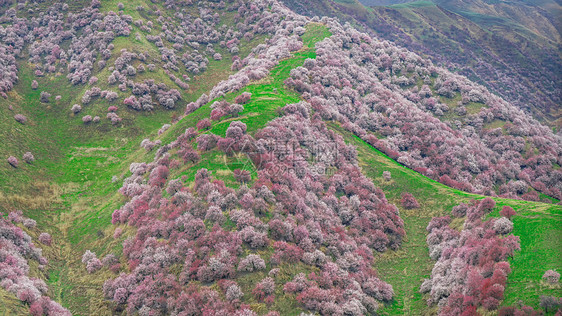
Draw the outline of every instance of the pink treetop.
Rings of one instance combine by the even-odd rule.
[[[16,114],[14,117],[14,119],[18,122],[22,124],[25,124],[27,120],[26,116],[25,116],[21,114]]]
[[[501,215],[509,219],[514,216],[516,215],[516,213],[512,207],[505,205],[500,212],[500,216]]]
[[[560,279],[560,273],[557,272],[553,270],[547,270],[544,274],[542,278],[543,280],[544,281],[550,284],[558,284],[558,283]]]
[[[405,193],[402,193],[401,204],[404,208],[409,209],[413,209],[421,207],[413,195],[407,192],[403,192]]]
[[[200,130],[204,130],[208,129],[211,125],[211,121],[207,118],[204,119],[199,121],[196,125],[197,129]]]
[[[247,103],[250,101],[251,97],[252,94],[248,92],[244,92],[235,98],[235,103],[240,104],[242,105]]]
[[[17,158],[13,156],[9,156],[7,160],[9,164],[15,168],[19,167],[18,166],[18,162],[19,163]]]

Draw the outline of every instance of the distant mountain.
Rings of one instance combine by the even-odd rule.
[[[515,32],[522,34],[530,34],[537,35],[555,43],[560,43],[560,31],[562,12],[562,8],[559,3],[552,1],[483,1],[479,0],[469,1],[451,1],[435,0],[434,3],[452,12],[459,14],[477,24],[485,29],[496,32],[501,31],[508,33]]]
[[[355,0],[338,1],[318,0],[297,1],[283,0],[288,6],[299,13],[309,15],[331,15],[360,27],[366,31],[410,49],[427,54],[433,61],[444,65],[484,85],[510,102],[527,111],[546,124],[560,128],[561,109],[562,61],[560,51],[561,44],[562,8],[559,3],[552,1],[441,1],[417,1],[413,2],[364,0],[360,2]],[[377,5],[372,8],[364,5]]]
[[[359,2],[366,6],[385,6],[397,4],[407,3],[413,1],[405,0],[364,0]]]

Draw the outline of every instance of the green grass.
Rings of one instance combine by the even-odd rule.
[[[503,127],[506,123],[507,122],[502,120],[496,119],[492,120],[494,121],[485,124],[484,127],[488,129],[503,128]]]
[[[530,202],[519,201],[508,204],[517,210],[517,215],[512,219],[514,224],[513,234],[519,236],[521,240],[521,249],[510,261],[512,272],[509,276],[506,288],[504,305],[515,305],[520,300],[535,308],[539,308],[539,299],[541,295],[546,295],[558,297],[562,296],[562,288],[559,283],[558,286],[550,286],[541,281],[545,270],[553,269],[562,273],[562,260],[559,256],[562,252],[562,207]],[[490,215],[499,217],[498,210]],[[516,208],[514,205],[519,203],[520,207]]]
[[[240,91],[240,93],[230,94],[226,97],[227,101],[232,102],[235,97],[241,93],[246,92],[252,93],[252,97],[249,103],[244,105],[244,110],[240,113],[238,118],[218,122],[213,125],[211,132],[224,137],[227,128],[232,120],[238,120],[247,124],[249,134],[265,126],[265,124],[277,116],[276,110],[288,104],[295,103],[300,101],[298,94],[285,88],[284,83],[292,69],[302,65],[307,58],[315,58],[315,54],[314,50],[308,49],[306,50],[294,53],[294,57],[287,59],[281,61],[278,66],[272,69],[270,76],[248,86]]]
[[[292,57],[280,61],[278,65],[270,71],[270,75],[262,80],[251,84],[236,93],[230,93],[224,98],[231,103],[235,97],[244,92],[250,92],[252,95],[250,102],[244,105],[244,109],[236,119],[246,123],[250,134],[255,131],[264,127],[266,123],[270,121],[278,115],[276,110],[288,104],[295,103],[301,101],[299,95],[295,92],[286,88],[284,82],[289,76],[292,69],[303,65],[305,60],[309,58],[313,59],[317,57],[314,46],[317,42],[331,35],[327,28],[323,24],[310,23],[307,27],[307,31],[302,36],[304,48],[297,52],[294,52]],[[231,120],[225,120],[217,123],[213,125],[211,132],[220,136],[224,136]]]

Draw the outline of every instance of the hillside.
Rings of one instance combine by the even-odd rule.
[[[510,102],[530,113],[544,123],[559,129],[560,110],[560,69],[562,65],[560,51],[560,20],[562,9],[558,3],[548,1],[535,3],[516,1],[508,2],[460,1],[374,2],[364,1],[365,7],[358,1],[294,1],[288,0],[283,2],[296,12],[310,16],[329,15],[351,23],[375,35],[393,42],[410,50],[425,54],[435,62],[468,77],[473,81],[484,85]]]
[[[514,307],[554,313],[557,300],[545,305],[541,296],[562,297],[560,283],[541,280],[547,270],[562,271],[559,258],[562,209],[560,205],[562,140],[535,120],[478,85],[438,67],[422,57],[327,18],[305,18],[274,1],[93,1],[63,4],[46,1],[17,4],[4,0],[0,29],[4,98],[0,98],[0,155],[0,268],[0,310],[6,315],[269,315],[456,314],[459,309],[485,315]],[[517,215],[505,215],[504,206],[512,207]],[[482,292],[468,300],[468,290]],[[465,259],[480,253],[478,262]],[[447,237],[429,238],[438,233]]]

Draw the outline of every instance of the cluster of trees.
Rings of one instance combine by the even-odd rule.
[[[377,311],[378,302],[392,300],[393,288],[378,278],[372,267],[374,251],[398,248],[405,233],[396,207],[388,203],[383,192],[362,175],[357,165],[355,149],[345,144],[342,138],[329,130],[319,117],[310,117],[309,104],[291,104],[283,109],[284,116],[271,122],[253,138],[246,133],[246,125],[238,121],[231,122],[224,138],[190,128],[171,143],[160,147],[153,162],[132,164],[130,168],[132,175],[124,181],[120,192],[130,199],[122,208],[114,211],[112,220],[115,225],[126,224],[137,227],[137,234],[125,240],[123,253],[131,271],[105,283],[104,295],[118,305],[125,305],[129,313],[175,314],[193,309],[193,303],[200,308],[194,314],[198,315],[208,310],[232,313],[250,308],[241,301],[243,294],[236,282],[237,275],[270,269],[269,276],[256,284],[251,292],[256,299],[270,306],[275,300],[275,289],[283,289],[285,295],[293,295],[303,308],[326,315],[360,314]],[[197,172],[193,186],[187,186],[183,179],[170,179],[171,168],[178,168],[175,156],[184,157],[187,152],[196,153],[219,149],[230,155],[235,151],[246,154],[259,166],[258,177],[251,188],[244,184],[237,189],[227,188],[222,181],[213,180],[206,168]],[[297,262],[319,268],[319,272],[294,276],[295,280],[285,284],[276,278],[276,267]],[[85,253],[84,263],[88,266],[97,258]],[[259,255],[258,251],[272,246],[274,254]],[[182,268],[178,278],[172,271],[178,265]],[[338,168],[335,175],[324,171],[331,168]],[[280,173],[276,166],[284,167]],[[319,152],[317,147],[327,147]],[[170,196],[165,198],[163,190]]]
[[[136,53],[122,50],[111,67],[108,84],[118,84],[121,91],[132,90],[134,97],[125,99],[127,105],[136,110],[152,110],[154,105],[153,99],[166,108],[174,108],[181,96],[177,90],[156,84],[156,88],[143,89],[146,82],[137,84],[133,80],[137,73],[156,70],[155,63],[149,63],[151,58],[163,65],[164,71],[174,83],[184,90],[189,89],[190,76],[181,74],[182,67],[193,74],[200,74],[208,68],[209,58],[220,60],[224,57],[217,50],[228,50],[234,57],[235,68],[241,68],[244,62],[237,57],[241,39],[250,40],[258,34],[274,35],[280,28],[279,24],[283,23],[290,33],[296,15],[277,3],[272,1],[240,2],[230,3],[210,1],[167,1],[165,5],[175,11],[174,17],[165,18],[156,6],[144,7],[139,5],[136,9],[157,22],[136,20],[122,11],[101,13],[99,1],[92,1],[90,5],[78,11],[68,12],[68,4],[55,4],[29,18],[18,17],[26,9],[24,4],[8,10],[2,18],[3,25],[0,29],[0,44],[1,63],[0,92],[4,97],[17,80],[16,58],[24,56],[23,50],[27,48],[35,75],[41,77],[48,73],[65,73],[72,84],[97,84],[98,78],[93,75],[94,70],[104,68],[115,53],[112,41],[117,37],[130,35],[132,24],[138,26],[143,34],[137,33],[137,38],[144,36],[158,47],[160,56],[152,57],[147,53]],[[231,25],[221,23],[221,12],[234,12],[235,24]],[[100,93],[92,94],[94,87],[83,96],[83,104],[87,104]],[[107,91],[100,96],[110,101],[119,97],[114,91]],[[263,77],[267,72],[253,70],[253,78]],[[108,118],[115,124],[119,122],[117,114],[108,114]],[[291,46],[297,48],[303,45],[293,38]],[[46,90],[42,95],[42,102],[49,102]],[[39,87],[35,79],[32,84],[33,90]],[[86,123],[91,121],[88,115],[82,120]],[[65,48],[64,41],[70,42],[69,48]],[[301,25],[306,21],[301,17]]]
[[[7,9],[0,18],[3,23],[0,27],[0,96],[7,98],[6,92],[10,91],[18,79],[17,58],[24,56],[23,48],[26,42],[29,42],[29,26],[25,23],[18,23],[21,21],[16,17],[16,8]]]
[[[5,98],[7,98],[6,92],[10,91],[18,80],[17,73],[17,68],[16,59],[14,55],[10,53],[8,46],[1,42],[0,47],[0,95]]]
[[[106,62],[111,56],[112,42],[116,36],[129,36],[132,18],[128,15],[111,12],[104,14],[99,11],[99,1],[92,1],[90,6],[86,6],[81,10],[69,13],[67,4],[56,3],[28,18],[18,17],[20,11],[26,11],[26,4],[19,5],[15,8],[9,9],[2,18],[3,25],[0,29],[0,52],[3,56],[0,65],[0,93],[10,90],[17,78],[17,71],[14,61],[24,55],[23,50],[27,49],[29,56],[28,61],[32,64],[35,76],[41,77],[48,73],[67,73],[68,80],[73,84],[95,84],[98,80],[92,75],[98,55],[102,58],[98,61],[99,68],[105,67]],[[88,104],[92,98],[100,96],[100,88],[94,87],[82,97],[83,104]],[[45,103],[49,102],[50,93],[42,91],[40,101]],[[101,96],[109,100],[117,98],[117,94],[113,92],[107,92]],[[36,80],[32,80],[32,88],[37,89],[39,85]],[[63,41],[69,42],[68,48],[64,48]],[[83,122],[89,122],[91,117],[83,118]],[[74,107],[72,111],[78,113],[79,109]]]
[[[221,82],[213,88],[209,96],[211,100],[233,91],[236,91],[247,85],[251,81],[258,80],[267,76],[271,68],[278,64],[279,60],[291,56],[291,52],[302,48],[301,31],[307,22],[306,18],[297,15],[277,2],[261,1],[250,4],[236,3],[241,6],[238,10],[239,14],[250,15],[245,21],[251,26],[252,22],[260,26],[249,27],[247,33],[263,33],[273,35],[266,43],[256,46],[247,57],[242,60],[234,55],[232,69],[239,71],[228,79]],[[226,34],[233,34],[234,38],[223,44],[227,47],[236,47],[236,33],[229,29]],[[195,104],[189,104],[186,112],[193,112]],[[239,23],[238,27],[244,31],[245,27]],[[250,38],[254,35],[244,35],[245,38]],[[253,12],[257,10],[262,13]]]
[[[561,94],[559,86],[562,63],[556,48],[543,45],[531,40],[524,43],[510,40],[510,36],[505,34],[477,35],[455,26],[447,27],[441,25],[443,33],[431,31],[427,28],[418,28],[413,25],[409,27],[403,25],[411,21],[410,17],[388,20],[383,17],[386,13],[382,7],[370,27],[379,35],[413,51],[420,51],[431,57],[433,61],[446,65],[450,69],[454,68],[461,74],[471,78],[477,78],[477,82],[482,82],[511,103],[521,108],[530,110],[543,117],[559,104]],[[520,57],[514,59],[515,54]],[[435,23],[440,23],[438,18]]]
[[[101,120],[102,119],[98,116],[96,116],[92,117],[91,115],[86,115],[82,117],[82,120],[84,124],[89,124],[90,122],[99,123]],[[120,120],[121,119],[117,116],[110,116],[109,112],[108,114],[108,119],[112,120],[112,123],[114,120],[116,125]]]
[[[295,14],[277,2],[261,0],[250,3],[241,2],[189,1],[166,1],[166,6],[175,10],[174,16],[165,18],[156,6],[144,7],[139,5],[136,9],[157,22],[136,20],[122,11],[102,13],[98,1],[92,1],[90,5],[76,12],[68,12],[68,4],[55,4],[32,18],[18,17],[18,10],[25,10],[25,5],[8,10],[2,20],[6,24],[0,30],[0,53],[3,58],[1,63],[0,92],[4,96],[17,80],[16,58],[24,56],[22,50],[26,47],[29,53],[29,60],[37,77],[41,77],[48,73],[65,73],[72,84],[89,84],[94,86],[84,94],[81,106],[86,105],[98,96],[111,102],[119,97],[116,92],[108,90],[101,91],[96,85],[99,80],[93,74],[96,69],[103,69],[115,54],[113,40],[120,36],[129,36],[133,23],[142,31],[136,34],[138,40],[144,37],[156,45],[160,56],[151,56],[146,52],[130,52],[125,49],[121,50],[110,69],[107,81],[110,85],[117,84],[121,92],[131,91],[132,95],[124,100],[124,104],[135,110],[152,110],[156,102],[168,109],[174,109],[181,98],[180,92],[161,83],[143,81],[138,83],[133,80],[138,73],[156,70],[156,64],[161,64],[169,78],[181,89],[188,90],[190,78],[187,74],[180,75],[184,70],[196,76],[206,71],[210,58],[220,61],[223,57],[217,50],[227,50],[233,57],[233,70],[244,70],[225,81],[211,93],[211,100],[229,91],[238,90],[250,81],[265,77],[278,60],[290,56],[290,52],[302,48],[302,42],[299,37],[303,32],[306,19]],[[259,34],[273,36],[264,44],[260,45],[243,61],[237,56],[241,39],[249,41]],[[221,13],[233,12],[235,25],[221,23]],[[117,113],[108,113],[107,117],[114,125],[121,121]],[[41,95],[41,102],[48,103],[50,94],[44,90]],[[88,123],[94,120],[91,115],[83,116],[83,122]],[[36,90],[39,85],[35,79],[31,87]],[[190,112],[200,102],[189,104]],[[71,110],[76,114],[81,111],[75,107]],[[64,41],[70,42],[69,48],[65,48]]]
[[[100,269],[103,265],[101,261],[97,257],[97,255],[89,250],[88,250],[83,254],[82,259],[82,263],[86,265],[86,270],[87,268],[88,273],[93,273]]]
[[[35,158],[31,152],[25,152],[22,158],[25,162],[29,164],[33,163],[35,160]],[[9,156],[7,159],[7,161],[12,167],[17,168],[19,164],[19,160],[15,157],[13,156]]]
[[[505,217],[483,221],[482,218],[495,207],[495,203],[490,197],[480,201],[473,200],[470,204],[461,204],[453,209],[453,216],[465,218],[464,228],[460,232],[450,227],[451,220],[450,216],[438,217],[432,219],[427,228],[428,233],[427,240],[431,258],[437,261],[432,271],[430,279],[426,279],[420,288],[421,292],[430,294],[428,305],[439,304],[440,315],[448,315],[466,313],[462,315],[477,315],[476,309],[482,306],[487,310],[496,310],[503,299],[507,276],[511,271],[509,263],[505,261],[513,255],[514,251],[520,250],[519,237],[508,235],[513,227],[512,222]]]
[[[243,92],[243,93],[236,97],[235,99],[235,103],[242,105],[246,104],[247,103],[251,100],[251,96],[252,94],[248,92]]]
[[[144,11],[150,15],[154,15],[161,26],[161,32],[154,36],[152,30],[157,27],[151,22],[145,23],[141,20],[133,21],[146,35],[146,39],[156,45],[159,51],[164,70],[171,80],[184,90],[189,89],[189,85],[184,81],[191,81],[188,75],[176,76],[183,64],[184,69],[195,75],[202,73],[207,69],[209,62],[208,55],[217,60],[222,59],[222,55],[216,52],[217,45],[235,55],[239,52],[238,45],[242,37],[248,41],[258,34],[275,34],[280,28],[276,22],[287,24],[291,31],[294,14],[289,14],[287,9],[269,1],[259,1],[251,4],[239,2],[229,5],[223,2],[200,3],[167,1],[167,6],[176,10],[174,21],[164,18],[161,12],[153,7],[148,9],[138,6],[137,10]],[[157,83],[158,88],[146,87],[146,82],[138,84],[129,79],[139,72],[145,71],[145,67],[142,63],[147,61],[150,56],[146,52],[139,54],[122,51],[121,56],[117,58],[111,74],[107,79],[110,84],[120,83],[119,87],[122,92],[131,87],[134,95],[125,99],[125,104],[136,110],[153,110],[152,94],[156,94],[157,101],[166,108],[174,108],[181,95],[175,88],[170,90]],[[219,11],[236,11],[235,18],[236,28],[221,23]],[[268,74],[262,69],[248,69],[250,79],[258,79]],[[247,83],[249,79],[241,79],[224,91],[230,91],[238,89]],[[240,69],[247,61],[234,56],[234,68]],[[293,38],[290,46],[293,51],[301,47],[300,41]],[[101,53],[108,59],[112,55],[110,50]],[[150,63],[147,67],[149,71],[154,71],[156,66]],[[138,59],[142,62],[137,67],[133,66],[133,61]],[[198,9],[198,16],[190,7],[196,5]]]
[[[153,111],[155,102],[153,100],[153,96],[159,104],[168,109],[174,109],[177,101],[181,99],[181,93],[176,89],[169,89],[165,83],[156,83],[154,79],[146,79],[142,82],[136,83],[131,80],[127,80],[115,70],[111,76],[118,76],[118,80],[125,79],[126,85],[128,88],[130,86],[132,91],[132,95],[124,99],[123,104],[124,104],[132,109],[139,111]]]
[[[132,17],[124,14],[119,15],[112,11],[105,14],[100,13],[98,8],[93,5],[91,9],[86,8],[79,12],[74,14],[69,14],[70,18],[74,19],[78,30],[82,29],[83,33],[79,36],[74,37],[71,44],[70,49],[67,53],[69,57],[67,77],[72,84],[84,84],[88,83],[93,71],[97,55],[100,54],[101,58],[97,63],[99,68],[104,68],[108,59],[111,58],[111,50],[115,47],[112,43],[116,36],[129,36],[130,32],[130,25],[132,22]]]
[[[13,23],[5,34],[7,38],[3,41],[13,45],[18,44],[20,50],[28,43],[29,60],[34,66],[35,75],[39,77],[44,76],[45,73],[68,72],[67,77],[72,84],[88,83],[92,74],[94,64],[99,52],[102,58],[98,63],[101,69],[105,65],[105,61],[111,57],[110,50],[114,47],[111,43],[116,36],[128,36],[130,32],[131,16],[109,12],[103,15],[99,10],[99,6],[94,0],[90,5],[77,12],[68,12],[68,4],[55,4],[38,13],[37,17],[29,18],[17,18],[17,10],[11,8],[10,17],[14,20],[8,21]],[[65,50],[62,44],[66,40],[70,40],[70,47]],[[12,50],[17,57],[21,56],[21,52]]]
[[[162,145],[160,140],[152,141],[150,139],[146,138],[141,142],[140,146],[148,151],[151,151],[154,147]]]
[[[338,120],[345,127],[403,164],[441,182],[466,191],[514,198],[539,199],[535,190],[557,198],[562,198],[562,171],[555,166],[562,164],[562,139],[549,129],[519,110],[465,78],[434,66],[430,61],[384,41],[377,40],[357,31],[348,25],[343,26],[330,19],[324,19],[330,26],[332,36],[317,44],[317,58],[305,61],[304,66],[293,69],[286,83],[302,95],[325,120]],[[504,127],[492,128],[492,123]]]
[[[29,277],[30,261],[36,261],[39,266],[39,269],[43,270],[47,263],[47,259],[42,256],[42,250],[34,245],[30,236],[22,228],[17,225],[21,224],[28,229],[34,229],[36,225],[35,221],[31,219],[23,217],[21,210],[9,213],[7,217],[0,213],[0,286],[7,291],[12,293],[20,300],[30,306],[30,314],[34,316],[51,315],[70,315],[70,312],[54,301],[47,296],[48,288],[46,284],[43,280],[37,278]],[[47,237],[41,237],[40,242],[45,243]]]

